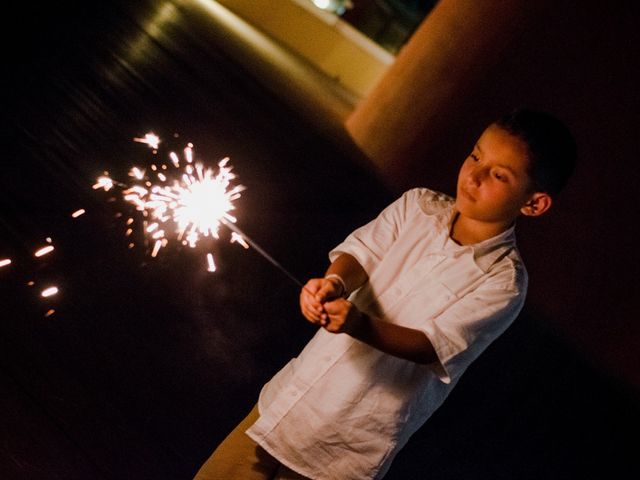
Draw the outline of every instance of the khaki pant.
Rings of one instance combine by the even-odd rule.
[[[245,434],[245,432],[259,417],[258,409],[256,405],[249,414],[225,439],[202,466],[193,480],[310,480],[305,477],[294,472],[283,465]]]

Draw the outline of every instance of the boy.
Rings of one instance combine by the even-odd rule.
[[[197,474],[196,479],[242,479],[297,478],[348,480],[382,479],[398,451],[446,398],[470,363],[512,323],[524,304],[528,277],[515,245],[514,226],[519,215],[535,217],[547,212],[572,172],[576,154],[574,141],[565,126],[550,114],[521,109],[494,122],[483,133],[459,171],[456,200],[426,189],[410,189],[368,224],[354,231],[330,253],[331,264],[324,277],[310,280],[300,292],[300,307],[305,319],[322,327],[298,356],[289,362],[262,390],[258,405],[217,450]]]

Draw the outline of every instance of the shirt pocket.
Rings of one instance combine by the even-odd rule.
[[[439,281],[431,281],[426,285],[421,285],[413,290],[406,298],[403,303],[401,324],[405,326],[422,327],[427,320],[436,318],[460,299],[449,286]]]
[[[453,262],[443,262],[436,267],[431,273],[434,282],[438,283],[452,295],[458,298],[462,298],[481,284],[486,275],[477,265],[472,256],[467,255],[458,258]]]

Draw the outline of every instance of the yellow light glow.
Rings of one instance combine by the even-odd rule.
[[[318,7],[322,9],[325,9],[329,7],[331,2],[329,1],[331,0],[313,0],[313,3]]]

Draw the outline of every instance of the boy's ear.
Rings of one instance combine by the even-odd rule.
[[[539,216],[549,210],[552,204],[552,199],[550,195],[546,193],[542,192],[535,192],[531,197],[525,204],[521,209],[521,213],[526,216],[530,216],[534,217]]]

